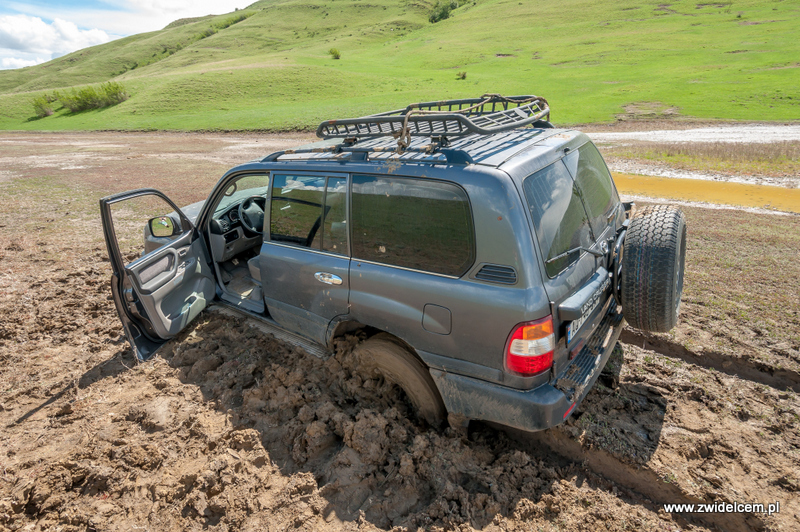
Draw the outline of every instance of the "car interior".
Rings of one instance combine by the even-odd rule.
[[[210,247],[216,275],[220,282],[221,297],[229,302],[257,312],[265,312],[258,257],[263,239],[264,211],[266,207],[269,179],[269,175],[252,175],[241,178],[232,184],[225,192],[214,209],[214,213],[209,223],[208,232]]]

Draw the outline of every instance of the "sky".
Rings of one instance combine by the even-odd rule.
[[[24,3],[14,0],[3,0],[0,4],[0,69],[20,68],[45,62],[82,48],[104,43],[128,35],[161,29],[176,19],[214,14],[223,14],[252,4],[255,0],[71,0],[54,1],[36,0]]]

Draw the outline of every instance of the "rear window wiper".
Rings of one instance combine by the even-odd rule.
[[[597,257],[602,257],[606,254],[599,250],[595,250],[582,246],[578,246],[562,253],[545,261],[546,265],[568,256],[573,253],[580,251],[584,251],[589,253]]]

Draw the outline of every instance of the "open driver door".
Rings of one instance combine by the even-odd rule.
[[[100,200],[100,205],[104,234],[113,273],[111,283],[112,296],[127,337],[138,359],[143,361],[152,356],[161,345],[176,335],[202,312],[215,295],[215,281],[205,243],[196,227],[166,195],[154,189],[138,189],[106,197]]]

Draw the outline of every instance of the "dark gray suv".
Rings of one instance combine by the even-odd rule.
[[[101,199],[101,211],[113,273],[111,289],[126,334],[139,359],[146,359],[214,301],[262,319],[275,334],[321,356],[333,349],[335,338],[360,330],[367,339],[355,349],[364,372],[376,372],[402,387],[421,418],[432,424],[485,420],[531,431],[549,428],[564,421],[593,385],[614,347],[626,319],[633,327],[664,332],[676,325],[683,281],[686,225],[681,210],[660,205],[636,212],[621,202],[601,154],[584,133],[551,127],[547,102],[540,97],[487,95],[474,99],[424,103],[378,115],[325,122],[317,129],[321,142],[240,165],[225,174],[206,200],[181,209],[157,190],[141,189]],[[127,252],[130,218],[145,217],[144,252]]]

